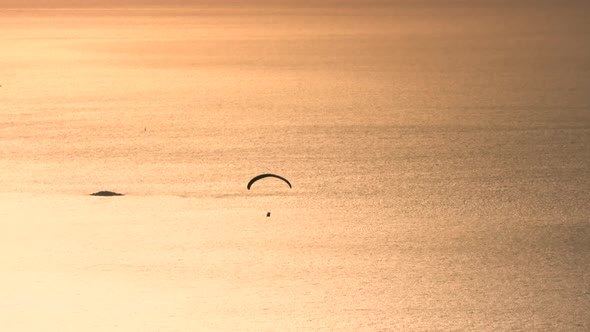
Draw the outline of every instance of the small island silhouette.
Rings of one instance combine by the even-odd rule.
[[[124,194],[114,192],[110,191],[100,191],[91,194],[89,195],[96,196],[124,196]]]

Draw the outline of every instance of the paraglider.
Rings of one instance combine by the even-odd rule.
[[[290,182],[286,179],[278,175],[267,173],[265,174],[261,174],[257,176],[256,176],[249,181],[247,185],[247,189],[250,190],[253,184],[259,180],[269,177],[273,177],[281,180],[285,182],[289,187],[289,188],[293,188]],[[266,217],[270,217],[271,215],[271,211],[267,212]]]
[[[250,180],[247,185],[247,189],[250,190],[251,186],[257,181],[264,178],[268,177],[272,177],[277,178],[285,182],[289,187],[290,188],[292,188],[292,186],[290,182],[286,179],[278,175],[268,173],[266,174],[262,174],[255,177]]]

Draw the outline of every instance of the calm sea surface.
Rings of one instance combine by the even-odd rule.
[[[195,331],[199,330],[504,331],[588,331],[590,327],[590,60],[588,6],[582,2],[399,2],[370,5],[280,5],[41,9],[0,8],[0,318],[0,329],[10,331]],[[283,175],[293,183],[293,190],[274,178],[260,181],[249,192],[245,185],[252,176],[268,172]],[[87,195],[100,189],[127,193],[121,198],[95,198]]]

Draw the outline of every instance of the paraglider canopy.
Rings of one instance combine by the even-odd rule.
[[[252,185],[252,184],[261,179],[268,177],[272,177],[277,178],[287,183],[290,188],[292,188],[292,186],[290,182],[286,179],[278,175],[272,174],[266,173],[268,174],[262,174],[255,177],[250,180],[247,185],[247,188],[249,191]]]

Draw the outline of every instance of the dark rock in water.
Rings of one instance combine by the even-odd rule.
[[[95,196],[124,196],[124,194],[108,191],[98,191],[100,192],[93,193],[90,195]]]

